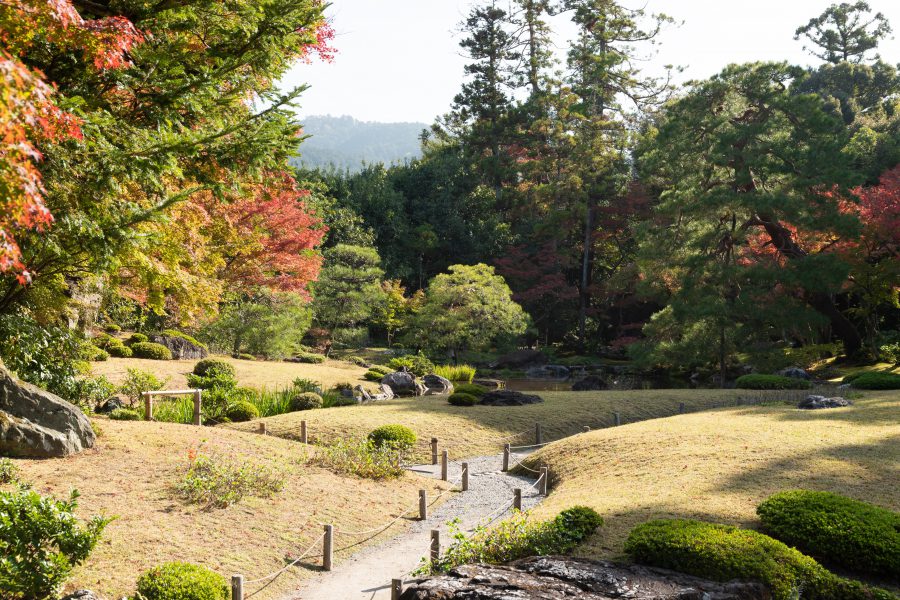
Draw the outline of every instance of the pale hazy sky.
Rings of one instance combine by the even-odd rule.
[[[306,83],[312,86],[302,97],[300,115],[349,115],[365,121],[419,121],[429,123],[438,115],[446,112],[463,79],[464,57],[460,55],[458,25],[469,9],[472,0],[333,0],[328,12],[337,34],[333,44],[339,50],[332,63],[297,64],[282,81],[283,87]],[[659,54],[647,65],[650,73],[667,63],[687,67],[681,79],[705,78],[730,63],[763,60],[787,60],[796,64],[815,64],[819,61],[802,50],[803,42],[793,40],[793,31],[832,4],[832,0],[759,0],[739,2],[732,0],[645,0],[647,12],[663,12],[685,24],[667,29],[660,38]],[[883,41],[879,51],[883,59],[894,64],[900,62],[900,3],[895,0],[868,0],[874,11],[884,13],[895,29],[894,39]],[[560,52],[573,31],[565,21],[557,20]],[[626,7],[638,5],[634,1],[625,0]]]

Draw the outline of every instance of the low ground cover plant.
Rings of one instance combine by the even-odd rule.
[[[531,555],[565,554],[572,551],[578,544],[596,531],[603,523],[602,517],[592,509],[584,506],[576,506],[563,511],[552,520],[534,522],[527,512],[518,512],[494,528],[478,527],[471,536],[460,531],[458,521],[451,523],[453,543],[438,560],[429,562],[419,569],[419,574],[444,573],[459,565],[475,563],[503,563]]]
[[[487,393],[488,389],[480,385],[468,383],[469,384],[464,383],[453,386],[456,393],[460,393],[469,394],[474,396],[479,397]]]
[[[0,485],[12,483],[18,480],[19,468],[8,458],[0,458]]]
[[[161,344],[150,342],[139,342],[131,345],[130,348],[134,357],[157,360],[172,360],[173,356],[169,349]]]
[[[770,588],[774,600],[795,600],[800,597],[811,600],[896,600],[893,594],[838,577],[811,558],[777,540],[755,531],[719,524],[687,520],[656,520],[639,525],[632,530],[625,544],[625,550],[636,562],[669,569],[718,581],[728,581],[736,579],[762,582]]]
[[[458,382],[471,383],[476,374],[476,368],[469,365],[439,365],[434,368],[434,374],[445,378],[453,382]]]
[[[448,397],[449,404],[456,406],[473,406],[478,403],[479,397],[473,395],[468,393],[460,392],[455,392]]]
[[[749,374],[738,377],[735,382],[735,387],[740,389],[771,390],[808,389],[812,386],[809,381],[777,375],[753,374]]]
[[[325,362],[327,356],[320,354],[308,352],[300,352],[294,356],[294,360],[301,363],[318,364]]]
[[[178,562],[169,562],[155,567],[142,574],[137,582],[137,589],[138,597],[147,600],[227,600],[230,596],[230,589],[224,577],[204,567],[188,563]]]
[[[757,512],[767,532],[779,540],[831,565],[859,573],[900,578],[900,514],[866,503],[828,492],[801,490],[792,490],[773,495],[758,506]]]
[[[109,417],[111,420],[124,421],[139,421],[143,419],[143,416],[136,410],[125,408],[117,408],[109,413]]]
[[[363,377],[369,381],[377,382],[381,382],[384,377],[387,374],[371,369],[365,373]]]
[[[68,500],[62,501],[42,496],[24,486],[11,491],[0,491],[0,599],[26,599],[55,598],[73,569],[87,559],[99,540],[104,529],[111,519],[96,516],[83,524],[75,517],[78,493],[74,490]]]
[[[400,453],[395,449],[389,446],[377,446],[368,440],[338,440],[330,444],[318,447],[314,456],[310,461],[336,473],[378,480],[399,477],[405,473],[400,461]]]
[[[379,374],[385,375],[390,374],[396,370],[388,366],[382,365],[372,365],[368,367],[370,372],[381,373]]]
[[[853,387],[858,389],[877,390],[891,390],[900,389],[900,375],[891,373],[879,372],[872,372],[859,375],[850,381]]]
[[[245,460],[235,460],[225,456],[213,454],[208,454],[193,449],[189,454],[187,467],[174,488],[179,496],[188,503],[200,505],[203,509],[224,508],[241,501],[245,496],[267,498],[283,489],[283,478],[270,468]]]

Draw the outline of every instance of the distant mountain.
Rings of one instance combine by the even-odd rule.
[[[326,167],[332,165],[340,169],[359,170],[363,162],[388,164],[420,157],[419,135],[423,129],[429,128],[427,124],[410,122],[396,123],[362,122],[348,116],[335,117],[329,116],[311,116],[301,119],[305,134],[310,135],[300,147],[300,156],[291,159],[292,164],[308,167]]]

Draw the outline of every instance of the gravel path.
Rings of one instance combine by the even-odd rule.
[[[430,546],[430,530],[441,529],[441,543],[444,548],[449,543],[448,521],[458,518],[463,529],[469,531],[490,516],[498,520],[510,515],[514,488],[521,488],[523,509],[531,508],[541,500],[538,490],[532,486],[534,479],[501,472],[501,455],[467,459],[470,472],[468,492],[449,492],[449,499],[436,509],[429,512],[427,521],[413,521],[403,533],[379,545],[364,550],[337,564],[331,572],[318,574],[305,582],[301,588],[287,596],[282,600],[390,600],[390,579],[402,577],[419,566],[421,558],[427,554]],[[411,467],[412,471],[428,477],[440,477],[440,466],[423,465]],[[461,463],[451,462],[448,474],[450,481],[458,481],[461,475]],[[346,540],[336,533],[336,544],[339,548]],[[509,508],[500,512],[501,507],[508,504]]]

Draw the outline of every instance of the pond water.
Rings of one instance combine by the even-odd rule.
[[[511,390],[523,392],[534,391],[571,391],[573,382],[569,380],[531,379],[505,379],[506,388]]]

